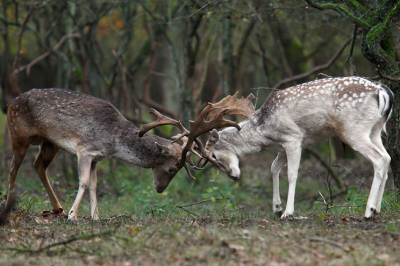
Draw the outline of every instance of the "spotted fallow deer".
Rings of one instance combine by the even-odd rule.
[[[164,116],[155,110],[150,111],[157,117],[157,121],[144,125],[141,131],[131,123],[109,102],[87,95],[63,89],[51,88],[53,89],[32,89],[13,100],[9,105],[7,113],[7,121],[12,143],[13,157],[9,180],[8,196],[6,205],[9,209],[12,205],[15,182],[19,168],[30,145],[40,145],[39,153],[34,163],[34,167],[40,179],[46,190],[55,213],[59,212],[63,213],[62,207],[57,198],[49,182],[47,174],[47,168],[60,150],[64,150],[78,156],[79,189],[74,203],[68,214],[68,219],[76,219],[79,205],[86,189],[89,188],[92,219],[99,219],[96,194],[97,179],[96,166],[98,161],[108,158],[112,158],[145,168],[151,168],[153,172],[153,184],[156,191],[160,193],[164,191],[180,169],[184,167],[192,178],[187,162],[191,162],[187,154],[198,153],[192,148],[198,136],[213,129],[228,126],[234,126],[239,127],[236,123],[222,119],[223,114],[244,113],[240,108],[245,108],[247,99],[232,101],[223,100],[216,106],[209,104],[195,121],[192,133],[182,126],[181,122]],[[177,139],[183,139],[183,146],[169,140],[150,134],[143,136],[150,129],[161,125],[173,125],[178,127],[183,131]],[[210,114],[214,114],[211,120],[204,121],[204,117]]]
[[[279,172],[287,163],[289,188],[286,208],[281,217],[291,216],[294,212],[294,205],[295,189],[302,149],[331,137],[336,136],[362,155],[372,163],[374,168],[374,177],[364,216],[369,219],[374,213],[380,213],[382,199],[390,161],[390,157],[383,146],[380,133],[385,130],[385,124],[390,115],[394,97],[390,89],[382,84],[376,83],[360,77],[347,77],[343,78],[330,78],[313,81],[273,93],[260,109],[255,112],[251,117],[239,124],[241,131],[231,128],[220,131],[213,130],[202,155],[234,180],[240,177],[239,159],[244,156],[266,150],[273,150],[279,152],[271,167],[273,182],[273,212],[282,213],[279,191]]]

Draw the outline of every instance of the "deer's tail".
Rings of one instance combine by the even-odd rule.
[[[380,83],[381,89],[378,90],[378,105],[379,111],[381,114],[385,122],[384,121],[383,130],[386,135],[387,134],[386,129],[386,123],[389,118],[391,114],[394,101],[394,95],[392,91],[385,85]]]

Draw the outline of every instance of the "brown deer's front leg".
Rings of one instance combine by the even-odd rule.
[[[81,201],[85,191],[89,186],[90,180],[90,174],[91,170],[92,158],[89,156],[84,156],[79,153],[78,154],[78,162],[79,184],[79,190],[73,205],[70,210],[68,214],[68,219],[71,220],[76,220],[77,218],[78,211],[79,205]]]
[[[90,195],[91,211],[91,216],[93,220],[97,220],[100,218],[99,215],[97,203],[96,191],[97,185],[97,175],[96,168],[97,162],[93,161],[92,161],[91,165],[90,174],[89,191]]]

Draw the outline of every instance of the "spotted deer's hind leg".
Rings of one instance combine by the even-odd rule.
[[[49,181],[47,173],[47,169],[50,164],[60,150],[50,143],[42,143],[40,146],[40,150],[38,155],[34,163],[34,167],[42,183],[45,188],[48,195],[53,208],[53,212],[57,213],[61,210],[62,214],[64,214],[62,207],[57,198]]]
[[[388,178],[388,171],[391,159],[390,155],[387,152],[382,142],[381,135],[381,130],[379,129],[371,132],[371,140],[374,145],[380,149],[383,158],[384,158],[383,162],[384,161],[383,165],[384,169],[381,184],[379,188],[378,196],[376,204],[376,213],[380,213],[381,209],[381,205],[383,197],[386,182]]]
[[[353,149],[357,151],[372,163],[374,168],[374,176],[366,208],[365,215],[366,218],[370,218],[373,214],[378,212],[380,209],[377,205],[381,203],[380,198],[382,195],[385,184],[387,177],[387,171],[390,161],[390,157],[385,150],[380,147],[377,143],[376,139],[371,140],[370,135],[366,132],[354,132],[354,130],[349,134],[345,134],[344,142],[348,143]]]

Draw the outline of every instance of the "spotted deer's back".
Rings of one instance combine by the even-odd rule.
[[[321,112],[338,113],[351,109],[362,109],[369,101],[377,99],[377,91],[381,86],[363,78],[355,77],[346,77],[342,78],[330,78],[318,80],[294,86],[284,90],[275,92],[264,105],[265,111],[269,113],[290,112],[294,114],[301,114],[303,110],[307,113]]]

